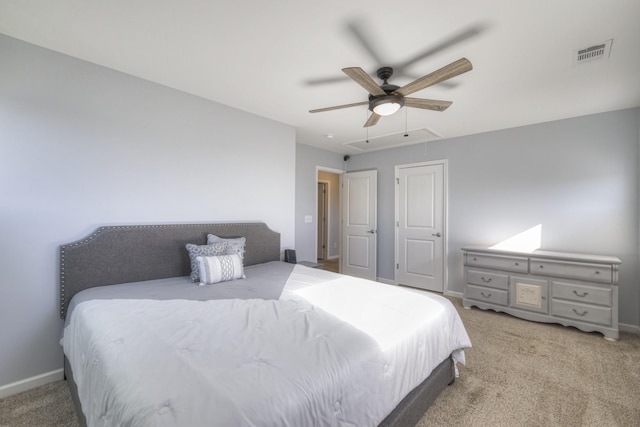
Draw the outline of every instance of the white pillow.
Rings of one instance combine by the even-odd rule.
[[[198,268],[201,286],[227,281],[245,278],[242,261],[238,254],[231,255],[209,256],[198,256],[196,259],[198,264]]]
[[[228,252],[228,246],[226,242],[217,242],[219,243],[205,245],[185,244],[190,258],[191,272],[190,276],[192,281],[195,282],[199,281],[198,268],[198,264],[196,260],[197,256],[211,256],[226,255]]]

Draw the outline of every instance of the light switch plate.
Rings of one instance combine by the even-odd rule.
[[[305,215],[304,220],[305,223],[311,223],[313,221],[312,216],[313,215]]]

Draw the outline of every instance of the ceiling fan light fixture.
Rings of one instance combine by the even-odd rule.
[[[389,95],[370,100],[370,109],[375,113],[381,116],[388,116],[393,114],[399,110],[404,104],[404,101],[402,97],[393,95]]]

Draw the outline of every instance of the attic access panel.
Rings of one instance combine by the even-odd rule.
[[[344,143],[344,146],[355,149],[359,151],[371,151],[421,143],[442,138],[442,135],[431,129],[425,128],[406,131],[407,136],[405,138],[405,131],[387,135],[371,137],[355,141]]]

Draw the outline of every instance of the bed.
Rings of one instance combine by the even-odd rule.
[[[446,298],[280,261],[280,236],[263,223],[137,225],[101,227],[84,239],[60,246],[60,313],[65,322],[62,339],[65,371],[81,425],[97,426],[124,425],[158,426],[207,425],[314,425],[413,426],[445,387],[455,381],[456,363],[464,363],[464,349],[472,346],[456,311]],[[191,281],[192,262],[185,248],[186,244],[206,245],[211,234],[225,244],[243,238],[241,278],[202,286]]]

